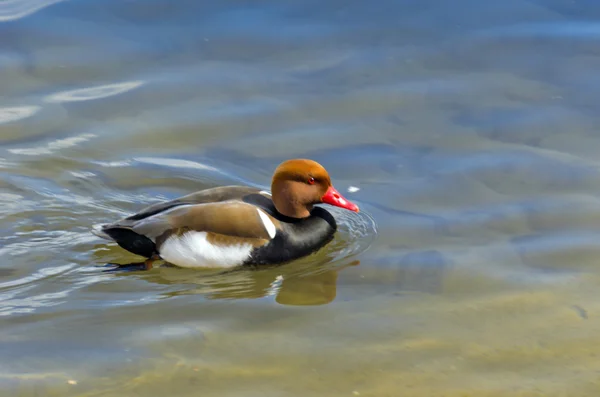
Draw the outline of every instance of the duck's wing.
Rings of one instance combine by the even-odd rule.
[[[158,211],[147,211],[147,215],[143,217],[130,217],[114,223],[102,226],[98,233],[115,241],[126,250],[142,256],[149,257],[155,254],[160,254],[167,244],[173,245],[180,238],[189,238],[189,232],[216,246],[238,246],[259,247],[268,243],[276,234],[281,225],[279,221],[272,217],[260,207],[240,200],[236,199],[200,204],[188,204],[184,202]]]
[[[260,194],[260,190],[256,188],[241,186],[225,186],[207,189],[200,191],[172,200],[155,204],[147,207],[132,215],[124,219],[127,220],[140,220],[182,205],[187,205],[213,203],[231,200],[241,200],[246,196]]]

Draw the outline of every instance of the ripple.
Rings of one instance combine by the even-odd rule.
[[[97,164],[103,167],[115,168],[113,167],[127,167],[131,165],[132,164],[128,161],[89,161],[93,164]]]
[[[30,117],[39,111],[42,108],[38,106],[22,106],[18,107],[12,107],[0,108],[0,124],[3,124],[23,119]],[[1,2],[0,5],[1,8]]]
[[[214,167],[210,166],[194,161],[177,159],[167,158],[140,157],[139,157],[134,159],[135,161],[148,164],[180,168],[200,169],[209,171],[222,172]]]
[[[77,266],[74,264],[70,264],[66,265],[41,269],[32,274],[22,278],[1,283],[0,284],[0,290],[21,286],[37,282],[41,280],[55,276],[64,273]]]
[[[121,94],[137,88],[144,84],[140,79],[139,81],[135,81],[111,84],[85,88],[60,92],[50,95],[45,98],[45,102],[73,102],[100,99]]]
[[[37,308],[56,306],[62,302],[68,295],[70,291],[61,291],[34,295],[23,298],[3,299],[2,303],[0,306],[0,316],[7,316],[15,314],[26,314],[35,312]]]
[[[72,147],[96,137],[95,134],[88,133],[84,133],[76,136],[60,139],[50,142],[46,145],[42,146],[27,148],[20,148],[8,149],[8,151],[14,154],[26,155],[33,156],[45,154],[51,154],[59,150]]]
[[[163,167],[186,169],[191,169],[207,171],[230,179],[239,181],[245,184],[251,184],[247,181],[240,178],[234,174],[213,166],[194,161],[181,159],[168,158],[146,157],[137,157],[132,160],[138,163],[146,164]]]
[[[559,38],[563,37],[578,38],[597,39],[600,35],[600,23],[590,22],[566,22],[562,21],[559,23],[536,23],[513,25],[500,28],[489,29],[482,33],[482,36],[520,37],[542,37]]]
[[[17,164],[13,162],[11,162],[4,158],[0,158],[0,168],[13,168],[17,166]]]
[[[52,5],[58,3],[65,1],[66,0],[5,0],[0,2],[0,22],[7,22],[17,20],[23,18]]]
[[[95,239],[87,233],[83,233],[59,231],[50,232],[44,231],[33,231],[28,233],[16,232],[15,235],[22,237],[30,237],[27,239],[20,239],[14,243],[7,244],[0,248],[0,256],[13,257],[28,254],[34,247],[46,253],[53,252],[60,252],[67,245],[85,244],[93,241]],[[4,285],[0,284],[0,288]]]
[[[377,227],[375,221],[371,215],[363,211],[356,213],[343,209],[328,206],[327,209],[335,218],[338,225],[338,230],[341,237],[338,243],[334,242],[331,248],[335,256],[334,260],[341,260],[358,254],[367,250],[377,236]]]

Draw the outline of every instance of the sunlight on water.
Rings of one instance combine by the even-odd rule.
[[[27,148],[20,148],[8,149],[9,152],[20,155],[32,156],[45,155],[51,154],[58,151],[76,146],[79,144],[86,142],[96,137],[96,134],[87,133],[76,136],[56,140],[42,146]]]
[[[2,0],[0,3],[0,22],[8,22],[17,20],[26,17],[51,5],[62,2],[67,0]]]
[[[50,102],[76,102],[101,99],[125,93],[135,89],[143,85],[144,81],[134,81],[130,82],[126,82],[104,85],[60,92],[53,94],[45,98],[45,101]]]
[[[23,106],[19,107],[12,107],[0,108],[0,124],[2,124],[16,121],[33,116],[35,114],[41,109],[39,106]]]
[[[134,158],[134,160],[138,162],[143,163],[158,165],[177,168],[184,168],[197,169],[209,171],[219,171],[217,168],[192,161],[178,159],[158,158],[142,157]]]

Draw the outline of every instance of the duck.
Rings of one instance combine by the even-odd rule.
[[[249,265],[277,265],[307,256],[319,250],[332,241],[337,230],[337,224],[331,213],[318,204],[330,205],[359,213],[359,207],[344,197],[333,186],[329,174],[321,164],[311,159],[290,159],[277,166],[272,177],[270,192],[249,186],[222,186],[210,188],[146,207],[136,213],[112,223],[93,226],[91,231],[96,236],[116,243],[126,251],[146,258],[144,262],[146,270],[151,268],[154,261],[161,260],[177,267],[190,268],[230,268]]]

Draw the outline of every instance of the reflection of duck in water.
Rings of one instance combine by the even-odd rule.
[[[147,282],[165,285],[174,287],[171,291],[166,293],[166,296],[196,294],[203,295],[208,299],[258,299],[270,296],[274,297],[276,302],[283,305],[321,305],[331,303],[336,298],[338,273],[347,267],[359,265],[359,261],[346,261],[336,264],[331,263],[325,264],[331,258],[312,258],[312,263],[298,263],[282,266],[261,267],[254,269],[239,268],[231,271],[199,270],[184,269],[176,267],[162,267],[152,272],[138,272],[132,273],[119,271],[122,268],[114,268],[110,270],[113,274],[125,276],[132,275]]]
[[[194,268],[213,267],[227,268],[243,265],[261,265],[282,263],[306,256],[318,250],[331,241],[337,228],[336,222],[331,214],[324,209],[312,205],[324,203],[358,212],[358,207],[341,196],[333,186],[326,170],[319,164],[311,160],[297,159],[284,162],[275,171],[271,184],[272,195],[259,189],[239,186],[222,187],[204,190],[167,202],[151,206],[138,213],[111,224],[99,226],[92,231],[102,238],[116,241],[121,247],[135,254],[150,258],[144,263],[150,268],[153,259],[161,258],[170,263],[182,267]]]

